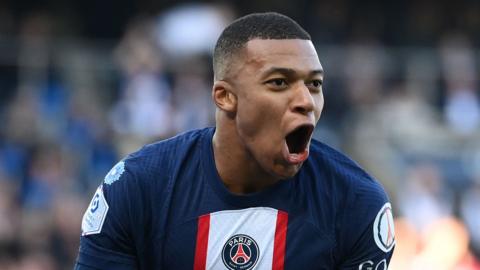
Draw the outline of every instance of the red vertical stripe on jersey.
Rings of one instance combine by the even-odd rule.
[[[206,270],[206,265],[208,245],[209,232],[210,222],[210,214],[209,214],[198,217],[198,222],[197,237],[196,246],[194,264],[194,270]]]
[[[288,222],[288,214],[285,212],[279,210],[277,215],[275,235],[274,244],[273,255],[272,270],[283,270],[284,268],[285,253],[286,245],[286,238]]]

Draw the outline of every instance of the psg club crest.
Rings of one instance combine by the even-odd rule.
[[[249,236],[241,234],[238,234],[231,237],[225,244],[223,248],[222,254],[222,258],[225,265],[228,269],[235,270],[249,270],[253,268],[256,264],[258,260],[259,256],[259,249],[257,244],[254,239]]]

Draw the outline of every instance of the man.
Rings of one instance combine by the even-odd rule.
[[[386,269],[395,243],[391,208],[383,188],[352,161],[340,153],[311,138],[324,104],[322,90],[324,73],[309,35],[296,23],[288,17],[275,13],[264,13],[245,16],[233,22],[220,36],[214,51],[214,81],[212,96],[216,106],[216,127],[193,131],[147,146],[123,160],[112,169],[98,189],[83,218],[81,243],[76,269],[365,269]]]

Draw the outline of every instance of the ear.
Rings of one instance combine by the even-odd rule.
[[[232,113],[236,113],[237,107],[237,98],[236,94],[232,91],[233,89],[229,83],[225,81],[215,81],[213,85],[212,92],[212,98],[218,108],[230,114]]]

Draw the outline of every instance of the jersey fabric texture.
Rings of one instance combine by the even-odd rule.
[[[313,139],[310,146],[310,156],[293,178],[280,181],[262,192],[245,195],[236,195],[228,191],[221,181],[215,166],[212,143],[214,127],[182,133],[175,137],[146,146],[125,158],[110,171],[96,193],[83,218],[79,254],[74,269],[243,269],[387,269],[395,244],[392,214],[388,198],[381,185],[366,173],[355,163],[339,152]]]

